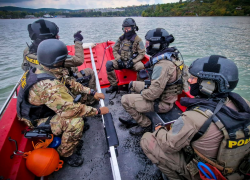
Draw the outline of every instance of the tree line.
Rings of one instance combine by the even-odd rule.
[[[183,1],[181,0],[177,3],[172,3],[153,5],[145,5],[129,7],[124,7],[125,11],[107,12],[94,12],[94,10],[87,11],[73,11],[67,12],[63,11],[49,12],[49,14],[55,16],[62,15],[68,17],[120,17],[118,16],[125,17],[133,16],[154,17],[182,16],[241,16],[250,15],[250,0],[191,0]],[[4,10],[0,12],[0,18],[4,18],[8,19],[13,18],[25,18],[26,15],[33,15],[38,18],[48,13],[39,11],[40,12],[15,11],[8,11]]]
[[[143,11],[142,14],[143,17],[159,17],[180,16],[242,16],[249,15],[250,13],[250,1],[248,0],[190,0],[183,2],[180,0],[179,3],[157,4],[159,5],[153,6],[152,6]]]
[[[91,10],[87,12],[82,10],[83,11],[74,11],[68,12],[66,13],[65,11],[49,12],[50,15],[55,16],[62,15],[68,17],[116,17],[123,16],[121,17],[136,16],[141,16],[142,12],[147,9],[150,5],[140,5],[142,6],[124,7],[125,11],[107,12],[103,12],[103,13],[99,11],[98,12],[94,12],[94,10]],[[38,18],[38,17],[42,17],[44,15],[48,13],[46,12],[37,12],[17,11],[0,11],[0,18],[8,18],[6,19],[15,18],[25,18],[26,15],[33,15]]]

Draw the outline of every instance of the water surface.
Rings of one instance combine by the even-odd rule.
[[[200,57],[208,56],[214,54],[223,55],[235,61],[239,69],[240,80],[235,91],[250,101],[250,43],[249,39],[250,17],[161,17],[133,17],[139,27],[138,35],[145,41],[144,37],[148,30],[159,27],[164,28],[175,37],[175,42],[172,44],[179,49],[183,56],[186,63],[190,65],[192,61]],[[23,72],[21,65],[23,58],[23,51],[26,46],[26,41],[29,45],[31,41],[28,35],[27,25],[35,21],[34,19],[15,19],[5,20],[1,19],[0,22],[0,79],[0,107],[2,106],[12,89],[19,79]],[[126,18],[118,17],[109,17],[105,18],[73,18],[49,19],[57,24],[60,30],[59,34],[61,40],[68,45],[73,45],[73,35],[77,30],[81,30],[84,37],[84,42],[103,42],[109,40],[116,41],[123,32],[121,27],[122,21]]]

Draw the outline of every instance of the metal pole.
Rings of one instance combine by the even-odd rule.
[[[23,74],[20,79],[19,79],[17,83],[13,89],[5,102],[0,111],[0,117],[1,117],[5,109],[9,103],[13,95],[16,91],[17,87],[18,87],[21,80],[23,76]]]
[[[112,170],[113,178],[115,180],[121,180],[120,172],[115,151],[115,147],[114,146],[110,146],[109,148],[110,156],[110,161]],[[91,57],[91,59],[93,70],[95,74],[96,82],[96,86],[98,93],[102,93],[99,81],[97,72],[95,64],[93,55],[91,46],[89,46]],[[103,107],[105,106],[103,98],[102,100],[101,98],[100,103],[101,107]],[[104,127],[105,127],[104,118],[102,114],[102,118]]]

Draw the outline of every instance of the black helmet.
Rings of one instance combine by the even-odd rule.
[[[47,20],[41,19],[39,19],[33,23],[28,25],[29,37],[32,39],[30,40],[35,40],[39,39],[42,40],[48,39],[55,38],[59,31],[59,29],[56,24]]]
[[[232,91],[237,85],[239,79],[238,78],[238,69],[236,65],[233,61],[228,59],[225,57],[217,55],[211,55],[210,57],[206,57],[200,58],[196,60],[190,65],[189,70],[190,74],[191,74],[196,77],[198,77],[201,81],[206,80],[212,80],[212,82],[207,83],[209,84],[214,83],[215,85],[215,89],[210,94],[210,95],[214,93],[226,93]],[[200,87],[200,90],[202,93],[202,87]],[[208,94],[210,93],[203,92],[204,94]]]
[[[42,41],[40,44],[39,44],[37,52],[37,56],[39,63],[47,67],[54,68],[58,67],[62,67],[64,65],[56,66],[54,65],[57,64],[57,63],[65,61],[67,57],[68,53],[68,52],[67,48],[65,44],[59,40],[55,39],[50,39]]]
[[[163,49],[169,46],[169,44],[173,42],[174,41],[174,37],[168,33],[165,29],[161,28],[155,28],[157,29],[149,30],[147,33],[145,37],[145,39],[149,42],[148,46],[146,42],[146,46],[147,54],[149,55],[153,55],[157,53]]]
[[[124,27],[130,27],[133,29],[131,30],[138,31],[139,30],[138,26],[136,24],[135,20],[132,18],[127,18],[123,21],[122,28],[123,26],[122,30],[124,31]]]

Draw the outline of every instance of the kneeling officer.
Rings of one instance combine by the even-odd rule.
[[[161,171],[171,180],[184,179],[200,179],[197,167],[197,162],[201,161],[207,163],[219,169],[224,176],[229,180],[249,179],[249,176],[244,178],[243,174],[249,174],[250,158],[249,154],[250,150],[249,136],[250,134],[250,113],[249,102],[244,99],[238,94],[232,92],[238,83],[238,69],[234,62],[222,56],[212,55],[213,56],[197,59],[191,65],[189,71],[191,76],[188,80],[191,86],[190,93],[196,98],[188,98],[186,97],[181,99],[181,104],[189,108],[175,122],[169,132],[165,127],[157,126],[155,133],[147,133],[143,135],[140,143],[144,152],[151,161],[158,166]]]
[[[17,113],[20,120],[25,122],[31,128],[38,126],[43,122],[50,123],[52,132],[55,135],[62,135],[62,140],[61,144],[57,149],[63,160],[71,166],[79,166],[83,163],[83,159],[74,152],[75,149],[78,143],[81,138],[84,125],[83,117],[92,116],[99,114],[105,114],[109,111],[107,107],[102,107],[98,109],[79,103],[73,102],[73,99],[69,92],[68,88],[64,85],[63,78],[60,82],[53,73],[64,69],[62,67],[67,57],[68,53],[66,45],[60,41],[55,39],[48,39],[50,40],[45,40],[38,45],[38,58],[39,62],[43,68],[33,68],[25,72],[21,81],[21,87],[18,94],[17,105]],[[103,94],[90,89],[79,84],[78,89],[79,93],[83,93],[90,94],[96,98],[97,100],[105,98]],[[54,71],[47,71],[52,70]]]
[[[152,65],[153,70],[151,79],[145,82],[135,81],[130,82],[129,87],[131,91],[138,94],[132,94],[124,95],[121,100],[122,105],[127,112],[131,115],[133,119],[126,120],[120,117],[119,120],[128,126],[134,126],[137,122],[139,126],[132,127],[129,132],[133,135],[140,135],[147,131],[151,130],[151,120],[142,113],[154,111],[158,113],[165,113],[171,110],[174,104],[178,97],[178,94],[182,93],[183,85],[184,69],[186,69],[183,61],[179,59],[177,49],[169,47],[169,44],[174,41],[174,37],[168,33],[165,29],[158,28],[148,31],[145,37],[146,39],[146,50],[147,54],[152,56],[150,61],[144,65],[146,68]]]

